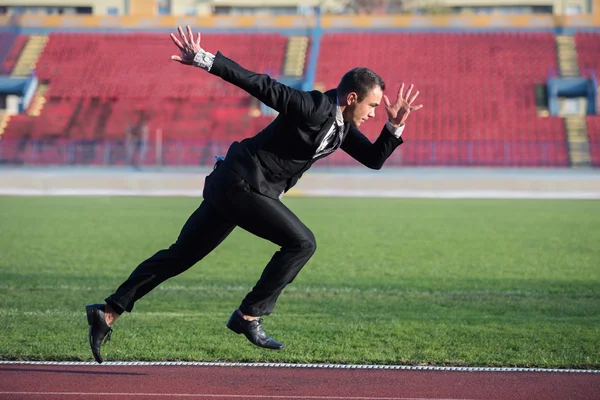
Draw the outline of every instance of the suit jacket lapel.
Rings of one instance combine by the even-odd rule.
[[[332,89],[323,93],[329,98],[331,105],[327,119],[323,127],[317,135],[314,144],[315,148],[318,148],[322,141],[324,137],[331,128],[332,125],[335,121],[337,102],[337,93],[336,89]]]
[[[337,111],[337,93],[336,89],[331,89],[324,93],[329,99],[331,102],[330,112],[326,123],[316,137],[314,145],[317,149],[327,133],[335,122]],[[334,144],[333,148],[327,149],[327,151],[314,159],[313,161],[323,158],[339,148],[343,142],[350,129],[350,124],[344,122],[341,134],[337,131],[333,143]]]

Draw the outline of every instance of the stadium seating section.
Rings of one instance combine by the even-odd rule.
[[[582,32],[576,34],[575,38],[578,55],[579,66],[580,70],[585,76],[589,76],[589,72],[592,71],[595,73],[596,77],[600,77],[600,33]]]
[[[140,110],[144,111],[150,133],[162,128],[165,139],[194,139],[245,134],[259,123],[266,124],[265,118],[251,118],[247,116],[251,108],[253,98],[245,92],[215,76],[170,61],[170,55],[179,54],[167,34],[52,34],[36,66],[36,72],[40,82],[49,82],[45,105],[39,117],[20,115],[12,118],[2,138],[9,139],[28,137],[34,139],[66,138],[80,140],[123,139],[128,126],[137,122]],[[287,38],[283,35],[271,34],[232,35],[228,34],[207,34],[202,36],[203,46],[210,51],[219,51],[250,69],[269,73],[277,77],[282,69]]]
[[[317,80],[325,82],[328,87],[336,85],[341,75],[358,64],[374,69],[386,80],[388,96],[394,101],[400,83],[413,84],[421,91],[415,103],[423,103],[424,107],[411,121],[406,130],[407,139],[413,143],[403,148],[403,163],[410,165],[461,164],[466,160],[470,163],[488,165],[500,164],[523,165],[566,164],[567,158],[563,125],[559,118],[538,118],[536,114],[534,85],[545,81],[549,68],[556,68],[555,44],[552,34],[526,33],[461,34],[451,33],[389,34],[381,33],[346,33],[326,35],[321,45]],[[372,137],[377,134],[385,120],[385,112],[380,108],[376,123],[369,123],[362,129]],[[545,151],[540,151],[539,143],[543,143]]]
[[[243,91],[216,78],[176,64],[170,60],[170,55],[179,54],[167,34],[53,34],[50,39],[38,63],[37,70],[40,80],[52,82],[49,93],[50,97],[116,99],[123,98],[144,100],[153,97],[161,99],[185,100],[192,99],[217,100],[221,102],[236,102],[247,97]],[[279,75],[282,66],[286,41],[285,36],[260,34],[244,35],[206,35],[201,42],[208,51],[220,51],[250,69]]]
[[[394,162],[404,165],[568,166],[568,158],[563,121],[558,117],[537,118],[534,86],[545,82],[550,69],[557,69],[554,35],[550,33],[327,33],[322,37],[316,73],[316,83],[324,88],[334,88],[345,71],[357,66],[368,66],[386,79],[388,96],[394,101],[400,83],[413,84],[421,91],[416,102],[426,105],[410,121],[405,133],[407,144],[394,154]],[[128,125],[136,122],[140,110],[144,110],[152,136],[159,128],[164,139],[228,142],[254,134],[271,120],[270,116],[255,117],[248,115],[256,105],[248,94],[221,79],[175,63],[169,59],[176,49],[166,34],[121,33],[117,34],[57,33],[51,35],[36,67],[40,82],[48,82],[47,101],[39,117],[19,115],[11,119],[3,138],[59,138],[88,140],[107,139],[122,140]],[[249,69],[281,77],[285,56],[286,36],[278,34],[207,34],[202,36],[203,46],[209,51],[219,51]],[[582,67],[599,69],[599,34],[578,34],[576,38]],[[378,108],[375,120],[367,122],[361,129],[370,139],[377,136],[385,120],[384,106]],[[24,37],[19,35],[7,51],[4,68],[15,63],[14,49],[22,48]],[[324,159],[320,163],[351,164],[351,160],[341,152]],[[588,119],[588,126],[597,130],[596,119]]]
[[[600,167],[600,116],[587,116],[586,121],[587,128],[590,144],[590,151],[593,165],[596,167]]]
[[[17,35],[11,32],[0,33],[0,60],[4,60],[7,56],[16,39]],[[6,70],[3,65],[2,69],[2,73],[6,75]]]
[[[7,47],[8,49],[6,53],[2,53],[2,56],[0,56],[0,60],[3,60],[2,69],[3,73],[7,75],[11,73],[16,63],[21,52],[25,46],[29,37],[28,35],[10,35],[10,42]]]

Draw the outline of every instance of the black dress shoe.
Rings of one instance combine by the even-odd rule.
[[[257,346],[275,350],[279,350],[283,348],[284,344],[277,341],[267,335],[262,326],[262,321],[260,318],[252,321],[245,320],[237,311],[234,311],[226,325],[231,330],[238,334],[244,334],[248,340]]]
[[[90,326],[89,331],[89,343],[95,360],[99,363],[103,362],[100,352],[100,347],[105,338],[109,341],[111,336],[112,330],[106,323],[104,309],[104,304],[92,304],[90,305],[86,305],[86,310],[88,322]]]

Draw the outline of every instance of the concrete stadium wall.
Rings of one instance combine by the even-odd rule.
[[[551,199],[600,199],[600,171],[589,169],[496,169],[474,168],[385,168],[379,171],[351,167],[334,169],[324,168],[315,168],[308,172],[286,196],[369,197],[423,198],[528,198]],[[128,168],[91,168],[55,167],[17,168],[5,167],[0,169],[0,195],[116,195],[139,196],[184,196],[201,197],[205,178],[211,168],[192,169],[136,170]]]

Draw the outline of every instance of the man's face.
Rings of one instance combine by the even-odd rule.
[[[375,109],[381,102],[383,94],[381,87],[376,86],[368,92],[367,96],[360,101],[357,101],[357,95],[353,92],[346,96],[346,100],[347,106],[343,113],[344,121],[348,122],[357,127],[370,118],[375,117]]]

